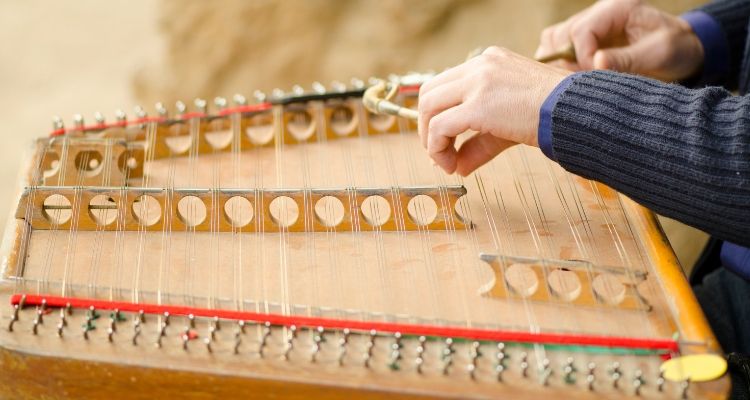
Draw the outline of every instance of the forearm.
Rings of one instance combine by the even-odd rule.
[[[565,168],[580,175],[606,183],[659,213],[677,219],[722,238],[739,244],[750,245],[750,97],[737,97],[720,88],[694,90],[633,76],[608,72],[594,71],[576,75],[569,86],[558,97],[551,114],[551,155]]]

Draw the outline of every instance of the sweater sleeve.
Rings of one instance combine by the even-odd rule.
[[[718,22],[725,36],[728,45],[729,55],[729,72],[722,81],[706,82],[720,84],[730,89],[736,89],[738,84],[740,70],[746,45],[748,29],[748,21],[750,18],[750,0],[715,0],[697,10],[707,14]]]
[[[750,245],[750,96],[734,96],[724,89],[715,87],[692,89],[635,76],[603,71],[592,71],[579,74],[559,96],[552,112],[551,125],[552,149],[558,162],[569,171],[607,184],[660,214],[682,221],[720,238],[746,246]]]

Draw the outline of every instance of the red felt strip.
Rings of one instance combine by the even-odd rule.
[[[68,297],[14,294],[11,298],[11,305],[19,304],[24,295],[24,305],[39,306],[45,299],[47,307],[65,307],[69,304],[72,308],[87,308],[92,307],[102,310],[117,310],[125,312],[137,312],[142,311],[147,314],[161,315],[167,312],[171,315],[178,316],[215,317],[232,320],[252,321],[260,323],[268,323],[279,326],[320,327],[327,329],[345,329],[364,331],[375,330],[379,332],[398,333],[405,335],[418,335],[506,342],[588,346],[650,350],[663,350],[676,353],[680,348],[675,340],[559,333],[541,333],[507,330],[492,330],[471,328],[369,321],[362,321],[328,318],[257,313],[253,312],[166,305],[114,301]]]

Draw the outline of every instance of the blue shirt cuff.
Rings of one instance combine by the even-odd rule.
[[[720,253],[720,258],[723,266],[733,272],[737,274],[745,279],[750,281],[750,248],[744,247],[725,241],[722,246]]]
[[[728,41],[725,33],[720,24],[710,15],[702,11],[691,11],[682,15],[681,18],[690,24],[691,28],[702,44],[704,51],[704,60],[702,73],[699,82],[703,84],[709,84],[719,82],[726,78],[729,73],[730,65],[730,54]]]
[[[560,96],[573,81],[577,74],[571,74],[559,83],[550,94],[543,103],[540,112],[538,132],[538,144],[543,153],[549,158],[556,161],[552,144],[552,115],[555,107]]]

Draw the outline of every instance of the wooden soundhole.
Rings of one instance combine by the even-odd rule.
[[[342,106],[337,106],[332,110],[329,123],[332,131],[339,136],[348,136],[354,132],[358,122],[356,117],[350,107]]]
[[[410,200],[407,206],[407,211],[411,220],[418,225],[423,226],[431,224],[437,218],[437,205],[434,199],[426,195],[417,195]]]
[[[59,194],[53,194],[44,199],[43,215],[51,225],[59,225],[64,224],[70,220],[72,214],[71,209],[71,203],[68,198]]]
[[[317,201],[315,205],[315,213],[316,217],[321,224],[327,227],[332,228],[338,226],[343,220],[345,211],[344,206],[338,198],[331,196],[324,196]]]
[[[234,196],[227,200],[224,205],[224,213],[227,220],[232,226],[234,228],[241,228],[247,225],[251,222],[254,215],[252,204],[247,198],[240,196]]]
[[[550,289],[557,297],[565,301],[574,301],[581,293],[582,286],[577,274],[565,268],[559,268],[551,271],[547,278]]]
[[[386,223],[390,218],[391,210],[390,205],[386,199],[381,196],[375,195],[366,198],[361,205],[361,212],[366,222],[374,227],[379,227]]]
[[[280,227],[283,228],[288,228],[296,222],[299,216],[299,208],[296,202],[291,198],[287,196],[280,196],[273,199],[269,205],[269,209],[272,221]]]
[[[201,199],[195,196],[186,196],[179,200],[177,208],[178,216],[183,223],[189,227],[194,227],[201,224],[205,220],[207,213],[205,204]]]
[[[162,211],[159,202],[154,197],[147,195],[141,195],[132,203],[132,211],[135,218],[140,224],[147,227],[155,224],[160,221]]]
[[[539,284],[539,280],[534,270],[531,266],[524,264],[512,264],[506,269],[505,276],[506,282],[511,290],[521,297],[530,297],[538,290]]]
[[[173,154],[178,155],[186,153],[191,147],[193,141],[185,124],[174,124],[168,128],[171,135],[164,138],[164,142]]]

